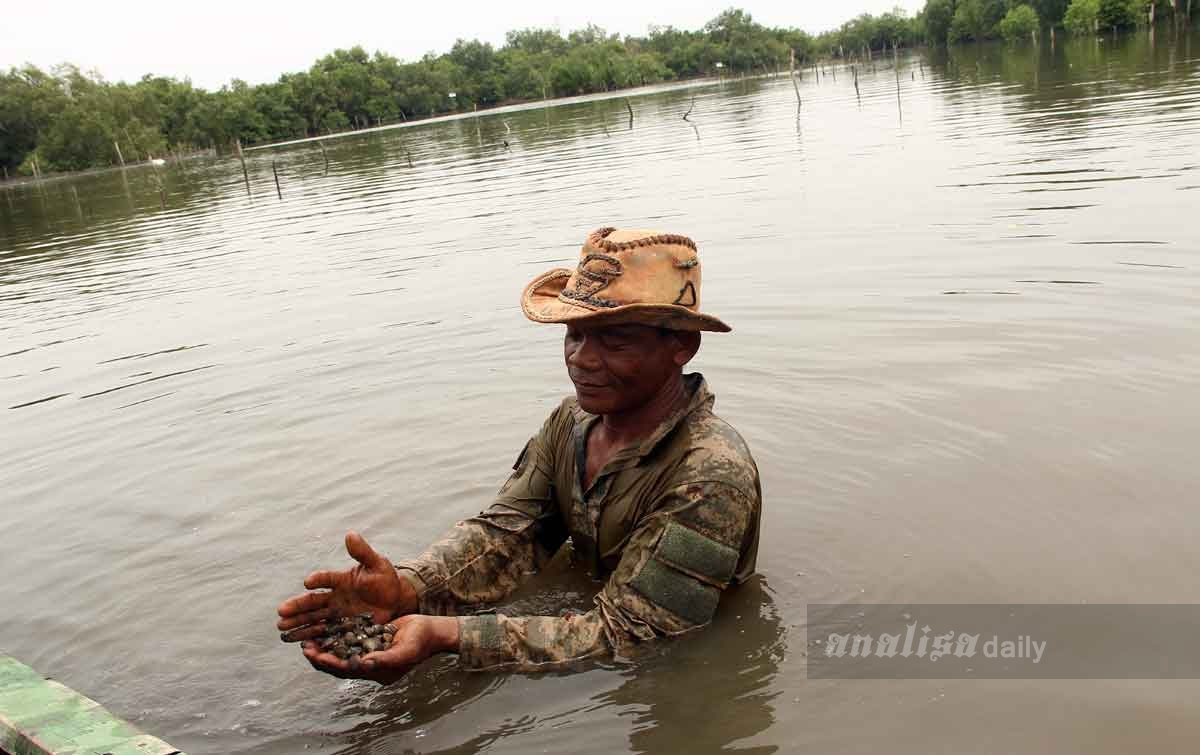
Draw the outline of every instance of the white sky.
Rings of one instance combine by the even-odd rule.
[[[924,0],[853,0],[838,2],[814,0],[676,0],[605,0],[585,3],[568,0],[497,0],[493,2],[348,0],[340,3],[300,0],[284,3],[273,0],[211,0],[195,3],[172,0],[3,0],[0,16],[0,68],[30,62],[43,67],[71,61],[86,70],[96,69],[109,81],[133,81],[148,73],[191,79],[195,84],[212,89],[237,76],[253,84],[276,79],[281,73],[306,69],[319,57],[335,49],[360,44],[370,52],[380,50],[409,61],[429,52],[445,52],[458,37],[487,41],[499,46],[508,30],[527,27],[555,27],[565,34],[590,22],[620,34],[644,34],[651,23],[695,30],[729,6],[745,8],[760,23],[817,32],[832,28],[862,12],[883,13],[897,4],[915,14]]]

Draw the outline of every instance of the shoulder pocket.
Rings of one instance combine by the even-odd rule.
[[[739,557],[738,550],[714,540],[672,520],[668,522],[655,550],[655,558],[695,578],[722,588],[729,582],[735,572]]]

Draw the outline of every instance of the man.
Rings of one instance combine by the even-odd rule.
[[[757,469],[741,436],[710,411],[714,400],[701,375],[681,371],[700,348],[700,331],[729,332],[723,321],[699,311],[701,276],[695,244],[685,236],[603,228],[587,236],[576,270],[555,269],[534,279],[523,292],[522,309],[531,321],[566,324],[565,360],[576,398],[564,400],[523,449],[491,508],[459,524],[418,558],[393,565],[353,532],[346,536],[347,551],[359,563],[350,570],[315,572],[304,581],[310,592],[286,600],[278,609],[284,641],[304,641],[303,653],[315,668],[335,675],[392,682],[434,653],[453,652],[464,666],[532,671],[628,650],[640,643],[701,628],[712,620],[722,590],[754,573],[762,498]],[[502,600],[569,539],[575,553],[604,584],[591,611],[577,615],[520,617],[464,611]],[[319,650],[311,639],[323,633],[325,619],[370,611],[376,623],[393,622],[396,634],[390,647],[349,662]]]

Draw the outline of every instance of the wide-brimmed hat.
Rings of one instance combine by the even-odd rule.
[[[605,227],[592,232],[583,244],[578,265],[574,270],[558,268],[540,275],[525,287],[521,301],[523,311],[530,320],[546,323],[588,323],[603,324],[638,323],[676,330],[728,332],[732,329],[717,317],[699,312],[701,271],[695,243],[686,236],[642,230],[617,229]]]

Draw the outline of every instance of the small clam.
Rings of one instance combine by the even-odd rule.
[[[337,644],[333,646],[333,654],[339,658],[346,659],[351,656],[351,650],[348,646],[341,644]]]
[[[364,652],[368,653],[377,651],[381,649],[381,644],[378,638],[370,637],[363,641],[362,646]]]
[[[384,647],[389,647],[392,643],[394,635],[385,633],[381,636]]]
[[[373,637],[378,635],[382,633],[383,629],[382,625],[371,625],[364,630],[364,633],[368,636]]]
[[[373,618],[373,614],[370,612],[359,613],[357,618],[361,619],[368,622],[371,622]]]
[[[383,632],[386,634],[396,634],[397,630],[394,624],[389,623],[383,626]]]
[[[347,631],[341,635],[341,640],[347,644],[351,644],[355,642],[357,637],[353,631]]]

